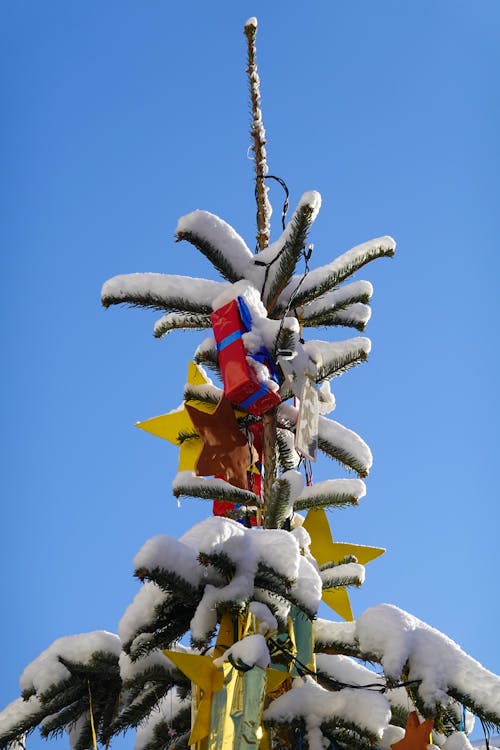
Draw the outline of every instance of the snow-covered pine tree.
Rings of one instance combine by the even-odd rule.
[[[134,560],[136,575],[145,583],[120,620],[118,636],[101,631],[58,639],[25,669],[21,677],[22,696],[0,713],[0,748],[12,747],[37,726],[46,738],[68,731],[73,750],[89,750],[132,728],[137,728],[135,750],[282,748],[425,748],[433,724],[432,742],[444,750],[467,748],[474,713],[485,723],[500,724],[500,679],[469,657],[450,639],[397,607],[385,605],[370,608],[353,622],[345,588],[364,582],[364,564],[383,550],[332,543],[323,509],[356,504],[365,492],[364,481],[372,462],[370,450],[358,435],[326,416],[335,406],[329,380],[367,359],[371,343],[360,336],[339,342],[304,340],[305,328],[343,326],[363,330],[369,318],[370,283],[349,278],[370,260],[394,254],[395,242],[386,236],[355,247],[321,268],[308,271],[307,236],[321,205],[319,193],[305,192],[280,238],[270,245],[267,166],[255,50],[256,19],[250,19],[244,27],[248,42],[258,214],[256,255],[226,222],[206,211],[195,211],[178,221],[177,240],[187,240],[210,260],[224,281],[158,274],[137,274],[115,277],[103,285],[103,305],[124,304],[154,308],[164,313],[154,328],[156,337],[178,328],[213,329],[214,335],[198,346],[189,369],[182,408],[140,426],[180,445],[180,470],[174,481],[174,495],[214,500],[215,513],[178,539],[160,535],[146,542]],[[359,476],[306,484],[299,469],[317,449]],[[347,619],[339,622],[316,618],[321,597]],[[217,373],[224,389],[210,381],[204,367]],[[241,383],[252,392],[242,398]],[[305,522],[299,511],[310,511]]]

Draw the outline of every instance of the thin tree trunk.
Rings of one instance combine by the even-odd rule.
[[[247,72],[249,79],[252,114],[252,121],[251,134],[253,141],[252,149],[255,156],[257,219],[257,252],[266,248],[269,244],[270,232],[270,219],[272,211],[267,195],[268,191],[264,177],[268,172],[266,148],[266,138],[260,103],[260,81],[257,68],[255,39],[257,30],[257,22],[255,18],[251,18],[245,25],[244,32],[247,38],[248,58]],[[274,408],[262,416],[263,430],[264,488],[264,512],[271,488],[277,476],[277,410]]]

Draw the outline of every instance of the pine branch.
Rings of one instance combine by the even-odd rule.
[[[199,553],[198,558],[201,565],[208,566],[212,566],[223,578],[227,582],[233,577],[236,571],[236,567],[235,564],[225,552],[207,553]]]
[[[358,748],[361,750],[371,750],[379,739],[377,735],[369,729],[345,720],[341,717],[332,717],[332,719],[321,723],[321,730],[326,737],[340,744],[344,744],[351,749]]]
[[[354,555],[346,555],[342,560],[338,561],[329,561],[319,566],[320,572],[332,569],[333,568],[351,563],[358,563],[358,558]]]
[[[213,405],[217,405],[220,401],[223,394],[223,390],[212,385],[195,386],[197,385],[186,384],[184,387],[184,400],[189,402],[196,406],[196,403]]]
[[[259,254],[258,259],[254,261],[254,265],[265,263],[267,267],[267,289],[263,287],[262,294],[263,300],[268,312],[272,313],[281,292],[289,281],[292,275],[305,247],[308,230],[316,217],[318,212],[321,201],[319,194],[313,190],[304,194],[290,222],[279,240],[268,248]]]
[[[185,497],[198,498],[210,500],[221,500],[253,506],[257,504],[258,500],[257,496],[252,492],[236,487],[221,479],[207,479],[195,476],[192,472],[183,472],[178,473],[173,483],[173,493],[175,497]]]
[[[323,590],[352,586],[360,587],[363,583],[365,578],[365,567],[356,563],[347,563],[341,564],[320,572]]]
[[[391,237],[381,237],[357,246],[340,256],[331,263],[310,272],[301,286],[299,291],[294,296],[293,303],[295,307],[303,306],[327,293],[366,264],[377,258],[386,256],[390,257],[394,256],[395,242]],[[275,310],[275,314],[286,309],[292,295],[295,291],[300,280],[300,277],[293,277],[280,296]]]
[[[172,331],[181,329],[186,330],[201,330],[211,328],[211,321],[208,315],[189,313],[167,313],[155,323],[153,333],[156,338],[161,338]]]
[[[294,511],[300,511],[314,508],[353,505],[357,505],[359,500],[366,494],[366,488],[364,484],[361,480],[351,479],[336,479],[319,482],[305,488],[293,504]]]
[[[314,646],[314,651],[318,653],[343,655],[369,662],[380,663],[380,656],[373,653],[363,652],[360,648],[356,635],[356,622],[336,622],[318,618],[313,622]]]
[[[205,367],[213,372],[222,380],[222,376],[219,363],[216,345],[213,338],[207,338],[199,345],[195,351],[193,358],[196,363]]]
[[[84,695],[80,700],[71,704],[57,713],[47,717],[40,723],[40,733],[43,738],[54,738],[60,736],[64,733],[67,726],[74,723],[84,714],[88,712],[89,708],[88,696]]]
[[[294,448],[294,434],[289,430],[278,427],[277,430],[277,445],[280,465],[283,471],[293,469],[299,464],[299,457]]]
[[[229,282],[234,283],[244,278],[246,268],[253,257],[251,252],[243,240],[230,225],[218,217],[206,211],[196,210],[181,218],[178,223],[176,231],[176,241],[186,240],[199,250]]]
[[[146,686],[127,706],[122,709],[109,728],[108,732],[104,734],[105,741],[131,728],[136,728],[147,718],[163,696],[167,694],[172,684],[171,682],[163,684],[157,682],[153,682]]]
[[[367,445],[357,434],[334,421],[320,416],[318,431],[318,448],[326,454],[340,463],[345,467],[353,470],[362,478],[367,476],[372,464],[372,455]]]
[[[84,721],[82,721],[84,714],[80,719],[78,729],[78,733],[75,738],[72,738],[71,746],[72,750],[91,750],[93,747],[93,737],[90,716]],[[94,723],[95,721],[95,715],[94,717]]]
[[[290,604],[290,583],[277,574],[277,572],[266,567],[262,568],[259,568],[255,577],[255,587],[273,596],[278,597]]]
[[[156,649],[164,649],[169,648],[170,644],[180,639],[189,628],[189,624],[196,608],[195,604],[189,606],[177,601],[170,595],[166,595],[164,601],[153,609],[146,621],[137,624],[134,630],[123,644],[123,649],[134,662],[146,656]]]
[[[332,326],[354,328],[363,332],[371,316],[371,308],[367,305],[363,303],[355,303],[339,311],[326,311],[320,315],[312,316],[303,322],[304,327],[330,327]]]
[[[99,651],[93,653],[90,659],[84,662],[76,662],[60,655],[58,659],[68,670],[72,676],[84,679],[95,678],[93,677],[109,679],[119,676],[119,669],[118,660],[115,654],[103,651]],[[47,693],[43,693],[42,700],[46,700]]]
[[[338,423],[325,417],[320,417],[318,425],[318,446],[325,454],[341,463],[344,467],[354,470],[361,477],[367,477],[372,464],[372,455],[367,445],[357,434]],[[281,403],[278,413],[279,426],[286,429],[294,429],[297,420],[298,410],[290,405]]]
[[[141,691],[147,683],[158,683],[162,685],[169,683],[171,685],[183,684],[187,687],[190,687],[190,681],[164,656],[165,664],[158,663],[150,664],[146,658],[147,665],[142,670],[135,672],[133,676],[130,676],[123,680],[123,689],[134,699]],[[154,654],[149,655],[154,657]]]
[[[364,337],[356,337],[345,341],[329,342],[317,340],[305,342],[304,348],[316,365],[317,369],[316,382],[320,382],[324,380],[339,376],[351,368],[367,360],[371,345],[370,340]]]
[[[135,570],[134,575],[142,581],[147,580],[153,581],[165,592],[171,594],[178,600],[187,605],[193,602],[198,602],[202,594],[202,587],[196,587],[175,571],[166,569],[158,566],[149,569],[142,567]]]
[[[120,304],[184,313],[193,313],[199,315],[209,315],[212,311],[212,301],[227,287],[225,283],[202,279],[180,276],[155,273],[138,273],[116,276],[107,281],[102,288],[101,300],[104,307]]]
[[[178,641],[188,632],[191,620],[195,611],[195,605],[189,607],[176,601],[169,612],[165,612],[163,618],[155,623],[155,627],[150,631],[142,628],[128,646],[127,652],[133,661],[137,660],[146,656],[157,649],[167,649],[174,643]]]
[[[346,309],[353,304],[360,303],[369,304],[373,293],[373,287],[371,283],[366,281],[356,281],[344,285],[325,294],[315,301],[309,303],[304,307],[299,307],[298,312],[299,318],[304,326],[315,324],[310,322],[316,318],[321,319],[323,316],[335,314]]]
[[[272,487],[266,505],[265,527],[269,529],[275,529],[282,528],[287,517],[291,515],[293,503],[291,499],[292,486],[285,476],[277,478]]]
[[[10,744],[20,740],[23,735],[31,733],[40,723],[47,714],[46,709],[41,707],[39,700],[36,696],[32,696],[29,700],[17,699],[7,706],[2,712],[2,720],[0,732],[0,750],[7,750]]]
[[[260,561],[257,568],[257,575],[259,582],[255,584],[261,587],[266,587],[262,582],[270,583],[273,586],[278,587],[278,589],[272,589],[278,595],[286,594],[289,590],[291,586],[295,583],[295,579],[289,577],[268,564]]]
[[[266,512],[267,500],[270,495],[272,487],[276,477],[277,471],[277,409],[275,407],[262,415],[263,435],[264,482],[264,512]]]
[[[154,728],[149,737],[148,741],[138,747],[136,746],[136,750],[188,750],[190,746],[189,742],[191,718],[191,709],[189,706],[177,713],[173,718],[156,720]]]
[[[296,322],[296,319],[290,318],[285,318],[284,321],[283,326],[279,332],[274,344],[273,351],[274,356],[281,351],[294,351],[297,345],[299,334],[299,329]],[[287,321],[293,321],[293,326],[287,325]]]

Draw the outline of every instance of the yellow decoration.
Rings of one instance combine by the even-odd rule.
[[[206,656],[185,653],[169,650],[163,650],[164,655],[177,666],[179,670],[202,690],[196,717],[189,740],[189,744],[195,744],[209,734],[210,728],[210,713],[213,694],[224,687],[224,674],[216,668],[211,658]]]
[[[385,552],[385,548],[371,547],[355,544],[334,542],[332,536],[325,510],[321,509],[310,509],[303,525],[311,537],[311,552],[320,566],[328,562],[341,562],[347,555],[354,555],[360,564],[365,565]],[[335,611],[344,619],[349,620],[353,618],[348,592],[344,587],[323,591],[323,601]]]
[[[261,724],[267,677],[266,671],[257,665],[247,672],[242,673],[226,662],[223,667],[225,677],[223,690],[217,693],[213,698],[211,711],[210,732],[207,744],[207,750],[257,750],[260,744],[259,730]]]
[[[290,672],[284,671],[278,669],[268,668],[266,671],[267,676],[267,680],[266,693],[271,694],[275,692],[282,686],[284,682],[290,678]]]
[[[193,470],[202,447],[202,440],[198,437],[194,437],[181,443],[179,436],[183,434],[189,434],[196,431],[184,403],[169,413],[136,423],[137,427],[174,444],[180,446],[178,471]],[[187,384],[194,386],[209,384],[209,380],[199,366],[190,360],[188,368]],[[214,412],[217,405],[198,402],[189,402],[195,404],[197,409],[210,413]]]
[[[194,471],[197,460],[203,446],[202,441],[197,435],[181,442],[179,436],[197,432],[185,407],[186,403],[203,412],[211,414],[216,410],[217,405],[194,400],[190,400],[181,404],[175,409],[165,414],[135,423],[137,427],[156,436],[166,440],[180,447],[178,471]],[[210,381],[198,365],[190,360],[188,368],[187,384],[193,386],[208,385]],[[243,412],[235,411],[236,418],[242,416]]]

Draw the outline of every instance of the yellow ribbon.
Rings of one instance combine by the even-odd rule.
[[[92,736],[94,750],[97,750],[97,740],[94,721],[92,702],[92,698],[90,684],[89,679],[87,682],[88,686],[89,706],[90,720]]]
[[[206,656],[185,653],[169,650],[162,651],[172,663],[200,689],[200,698],[195,719],[188,744],[193,745],[208,735],[210,724],[210,710],[213,694],[222,689],[224,682],[224,674],[216,668],[211,658]]]

